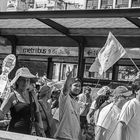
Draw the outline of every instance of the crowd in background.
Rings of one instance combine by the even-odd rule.
[[[11,88],[10,92],[6,98],[0,100],[1,105],[0,108],[0,129],[24,134],[35,135],[43,137],[60,139],[61,140],[128,140],[136,140],[140,139],[140,96],[140,78],[139,73],[133,82],[130,88],[122,85],[118,86],[114,89],[112,89],[108,86],[104,86],[99,89],[96,94],[96,98],[93,98],[92,93],[93,91],[91,87],[89,86],[82,87],[80,79],[72,77],[74,71],[68,71],[66,80],[61,88],[57,88],[54,84],[48,84],[49,82],[45,76],[41,80],[30,72],[28,68],[24,67],[18,69],[13,80],[11,82]]]

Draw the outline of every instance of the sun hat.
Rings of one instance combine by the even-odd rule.
[[[112,95],[116,97],[119,96],[129,96],[130,92],[127,88],[128,87],[122,86],[117,86],[119,87],[115,88],[112,94]]]
[[[36,78],[36,76],[32,74],[31,73],[27,67],[21,67],[23,68],[19,68],[16,72],[15,76],[11,82],[11,86],[12,85],[17,81],[19,77],[32,78]]]
[[[110,93],[110,88],[108,86],[104,86],[98,90],[97,94],[98,96],[101,95],[107,95],[105,94],[109,91]]]

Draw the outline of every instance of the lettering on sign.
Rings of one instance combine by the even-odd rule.
[[[70,48],[66,47],[50,47],[34,46],[18,46],[17,49],[17,54],[21,54],[34,55],[49,55],[64,56],[78,56],[78,47],[68,47]],[[95,57],[97,56],[100,49],[98,48],[85,48],[84,56],[87,57]]]
[[[23,47],[22,49],[21,47],[19,51],[19,48],[17,54],[24,54],[39,55],[58,55],[62,56],[60,55],[65,56],[78,56],[77,52],[78,54],[78,52],[73,49],[68,48],[64,47],[56,47],[58,48],[54,47],[43,47],[45,48],[41,47]]]
[[[44,55],[61,56],[78,56],[78,47],[57,47],[45,46],[47,47],[43,46],[18,46],[17,49],[17,54],[32,55]],[[93,57],[93,58],[97,57],[98,54],[101,48],[87,47],[86,49],[85,47],[84,53],[84,57]],[[131,49],[126,49],[127,52],[131,58],[138,58],[139,60],[140,52],[140,48],[131,48],[133,49],[129,48]],[[126,56],[122,57],[125,58],[129,58]],[[5,48],[7,48],[6,46]]]

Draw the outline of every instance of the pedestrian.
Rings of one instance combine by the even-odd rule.
[[[56,132],[54,137],[61,140],[81,140],[81,136],[80,119],[80,107],[78,103],[78,98],[76,97],[80,94],[81,90],[81,81],[77,78],[72,78],[73,72],[74,71],[68,71],[67,76],[67,78],[64,85],[64,89],[63,87],[62,92],[60,95],[59,100],[59,117],[60,123],[58,128]]]
[[[90,109],[87,115],[87,121],[90,125],[91,122],[92,124],[93,116],[97,116],[98,113],[97,113],[99,110],[98,111],[99,107],[101,111],[101,107],[102,107],[108,104],[108,102],[107,102],[111,93],[111,89],[107,86],[103,86],[103,87],[99,89],[97,93],[97,97],[92,103],[90,107]],[[98,117],[94,117],[94,124],[96,122],[96,118]],[[94,115],[94,114],[96,110],[96,115]]]
[[[136,97],[132,99],[127,102],[126,102],[121,111],[119,119],[119,123],[117,127],[118,136],[118,140],[136,140],[140,139],[140,77],[138,76],[134,81],[133,83],[134,87],[134,91],[136,95]]]
[[[37,98],[34,92],[33,86],[31,85],[30,80],[31,79],[35,78],[36,77],[32,74],[31,73],[28,68],[24,67],[17,69],[14,79],[11,81],[11,85],[15,84],[15,88],[10,94],[9,92],[9,96],[5,99],[4,100],[0,108],[0,119],[2,120],[4,117],[8,112],[10,109],[11,118],[8,129],[8,131],[25,134],[31,134],[31,129],[32,123],[31,118],[32,114],[31,111],[33,108],[35,112],[32,112],[36,115],[35,117],[35,121],[37,125],[38,123],[38,129],[37,131],[38,135],[43,136],[44,136],[43,124],[40,117],[38,104],[37,102]],[[31,102],[32,98],[34,100],[33,103],[33,107]]]
[[[101,110],[98,118],[97,122],[96,126],[97,124],[95,135],[95,140],[116,140],[117,135],[115,135],[115,131],[117,124],[118,120],[122,107],[127,100],[126,101],[128,90],[125,86],[118,86],[113,92],[114,100],[113,102],[107,105]]]
[[[51,94],[51,88],[49,86],[45,85],[41,87],[38,93],[38,95],[39,101],[38,99],[39,104],[39,108],[41,115],[43,123],[44,130],[46,135],[46,137],[50,138],[52,137],[51,134],[51,126],[52,118],[51,109],[51,105],[52,104],[48,103],[49,98],[50,100]]]
[[[86,120],[87,113],[88,113],[92,102],[91,95],[91,88],[88,86],[84,88],[84,92],[79,95],[78,97],[78,101],[80,105],[80,118],[81,128],[83,132],[86,128],[87,130],[87,118]]]

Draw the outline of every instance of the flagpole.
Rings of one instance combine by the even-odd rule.
[[[139,73],[140,71],[140,70],[135,63],[131,57],[129,57],[130,56],[126,53],[131,61],[132,61],[132,62],[138,71]]]
[[[99,80],[97,82],[95,87],[96,89],[101,79],[97,79]]]

